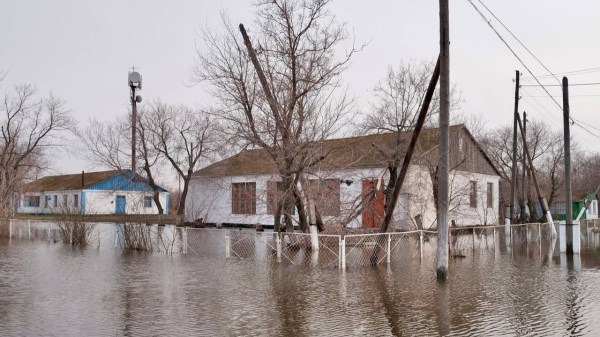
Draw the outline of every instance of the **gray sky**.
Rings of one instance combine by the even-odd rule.
[[[196,33],[203,26],[220,28],[219,10],[226,10],[234,23],[252,24],[252,8],[249,1],[100,1],[66,0],[41,1],[3,0],[0,16],[0,69],[9,71],[5,84],[34,83],[45,93],[51,91],[64,100],[82,125],[91,117],[108,119],[127,110],[128,90],[126,82],[128,68],[135,65],[143,76],[144,87],[141,93],[145,100],[159,97],[168,103],[205,104],[209,99],[201,86],[189,88],[184,85],[194,56]],[[385,75],[387,66],[410,60],[435,59],[439,49],[438,1],[383,1],[336,0],[330,7],[331,12],[352,29],[358,42],[369,42],[368,46],[355,57],[346,78],[362,106],[366,109],[372,86]],[[455,0],[450,2],[451,79],[459,88],[465,101],[462,107],[463,112],[480,114],[489,121],[488,126],[511,123],[514,95],[513,80],[516,69],[522,70],[524,78],[530,76],[466,0]],[[499,1],[483,1],[521,41],[552,71],[557,73],[600,67],[600,41],[597,37],[600,27],[600,1],[503,0]],[[600,86],[571,87],[571,112],[574,117],[600,129],[600,117],[597,106],[600,101],[600,96]],[[549,119],[558,130],[562,122],[561,110],[546,97],[524,97],[519,106],[532,117]],[[547,74],[496,21],[492,20],[493,24],[537,76]],[[57,161],[56,172],[63,173],[94,169],[89,164],[65,154]],[[588,149],[595,150],[599,139],[574,126],[571,133]],[[570,83],[600,82],[600,70],[586,74],[569,77]],[[543,96],[541,89],[529,87],[521,96]],[[562,105],[561,87],[551,87],[550,91]],[[556,80],[546,77],[542,83],[557,84]],[[487,17],[491,18],[478,1],[474,0]],[[600,131],[587,128],[600,136]]]

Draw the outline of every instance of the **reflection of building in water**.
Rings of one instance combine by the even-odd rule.
[[[153,190],[144,178],[138,175],[134,175],[130,170],[112,170],[68,175],[48,176],[36,180],[24,186],[19,196],[14,198],[14,211],[19,213],[38,214],[112,214],[116,213],[131,214],[158,214],[158,208],[153,198]],[[169,192],[163,188],[159,187],[159,201],[168,215]]]

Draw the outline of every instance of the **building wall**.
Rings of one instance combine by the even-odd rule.
[[[192,221],[200,218],[209,223],[260,224],[273,225],[275,216],[267,214],[266,198],[268,181],[279,181],[279,175],[247,175],[243,176],[205,177],[194,177],[190,182],[188,198],[186,205],[186,221]],[[451,174],[452,182],[451,194],[454,203],[450,213],[450,219],[455,220],[458,225],[487,224],[497,223],[499,198],[498,192],[499,176],[456,171]],[[436,214],[433,198],[433,189],[429,173],[425,167],[414,165],[409,171],[401,195],[396,206],[395,215],[392,227],[398,229],[416,229],[416,215],[422,215],[424,229],[435,225]],[[340,180],[353,180],[349,186],[343,182],[340,186],[340,205],[341,212],[339,217],[322,217],[326,224],[348,223],[348,227],[362,227],[362,215],[348,222],[349,218],[356,209],[362,195],[362,179],[376,179],[383,168],[364,169],[328,171],[318,171],[315,175],[323,179],[334,178]],[[248,215],[232,214],[231,203],[231,183],[256,182],[256,214]],[[478,208],[471,208],[469,204],[469,183],[472,179],[478,182]],[[488,209],[486,205],[487,182],[493,183],[493,207]],[[387,171],[383,178],[386,184],[390,178]],[[313,175],[307,179],[315,179]]]
[[[116,195],[124,195],[126,198],[126,214],[158,214],[158,210],[153,199],[151,208],[144,207],[144,196],[152,196],[152,192],[128,191],[85,190],[75,190],[73,191],[48,191],[43,193],[29,192],[20,196],[18,210],[19,213],[43,214],[60,213],[80,213],[83,206],[85,214],[111,214],[115,213],[116,207]],[[31,196],[40,196],[40,207],[23,207],[24,196]],[[161,192],[159,198],[166,214],[168,211],[167,203],[168,201],[168,193]],[[53,201],[54,196],[57,196],[57,206],[54,208]],[[78,195],[78,204],[74,205],[75,199],[74,195]],[[64,196],[67,195],[67,205],[64,204]],[[46,206],[44,198],[50,198]]]

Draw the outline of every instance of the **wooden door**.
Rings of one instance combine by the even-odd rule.
[[[363,180],[362,185],[363,207],[362,218],[362,227],[381,228],[381,223],[385,214],[385,196],[383,192],[383,180],[382,183],[382,187],[376,192],[377,182],[374,180]]]

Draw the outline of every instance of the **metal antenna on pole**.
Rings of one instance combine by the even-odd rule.
[[[142,78],[140,74],[135,71],[135,67],[132,66],[131,70],[128,74],[128,85],[130,88],[130,96],[132,107],[131,123],[132,125],[132,146],[131,169],[134,173],[136,169],[136,131],[137,111],[137,107],[136,105],[142,101],[142,97],[136,94],[136,90],[142,90]]]

